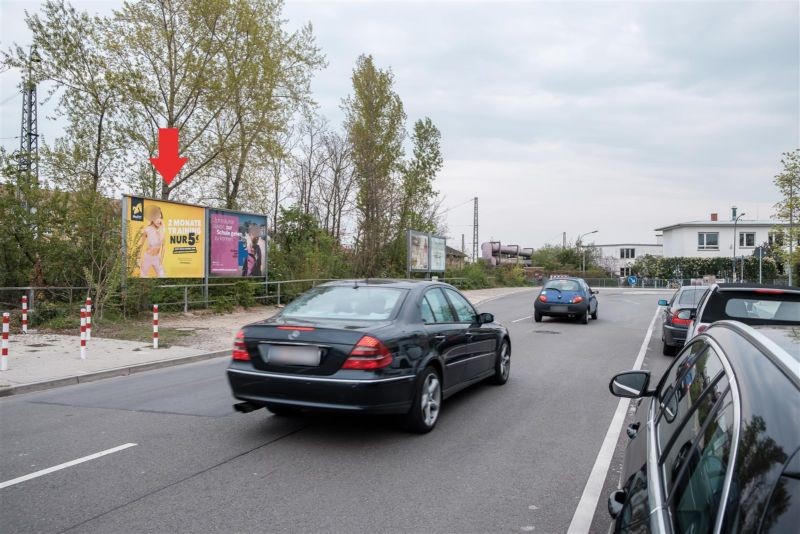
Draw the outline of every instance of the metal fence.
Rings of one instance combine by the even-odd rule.
[[[160,284],[148,288],[150,298],[143,304],[142,309],[146,310],[153,304],[158,304],[162,310],[181,310],[187,313],[190,309],[203,308],[228,303],[236,304],[237,292],[246,287],[250,297],[255,302],[267,305],[271,304],[280,306],[289,302],[305,291],[325,282],[338,280],[315,278],[277,281],[260,281],[240,280],[229,282],[201,282],[181,284]],[[90,287],[30,287],[0,287],[0,309],[11,310],[20,310],[23,295],[27,296],[29,310],[33,312],[37,304],[46,303],[70,305],[75,304],[82,304],[87,296],[91,296]],[[466,278],[442,278],[437,280],[459,287],[463,287]],[[127,291],[132,293],[135,289],[130,282]]]

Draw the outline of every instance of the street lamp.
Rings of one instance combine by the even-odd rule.
[[[734,220],[733,243],[733,274],[732,276],[733,282],[736,282],[736,239],[737,241],[736,227],[738,220],[747,214],[743,212],[737,216]]]
[[[593,231],[580,235],[578,239],[579,246],[581,247],[582,255],[582,276],[586,277],[585,276],[585,249],[582,244],[582,239],[586,236],[591,234],[598,233],[599,230],[593,230]]]

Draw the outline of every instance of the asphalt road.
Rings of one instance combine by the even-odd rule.
[[[525,292],[479,305],[510,328],[512,344],[511,378],[505,386],[477,385],[445,401],[437,429],[424,436],[405,434],[391,418],[346,416],[274,417],[262,409],[245,415],[234,412],[224,370],[228,362],[221,359],[2,399],[0,405],[0,523],[4,532],[512,532],[566,533],[619,403],[607,390],[611,374],[632,368],[654,314],[659,295],[617,290],[600,290],[599,320],[586,325],[552,318],[537,324],[531,319],[533,292]],[[622,432],[590,531],[604,534],[608,528],[605,497],[618,480],[624,444]],[[657,324],[642,366],[659,375],[671,360],[660,353],[660,331]],[[6,487],[3,482],[127,444],[127,448]]]

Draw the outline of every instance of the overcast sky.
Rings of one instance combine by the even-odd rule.
[[[444,168],[437,182],[447,212],[450,243],[460,247],[462,232],[471,243],[472,197],[479,196],[481,239],[533,247],[561,241],[561,231],[571,239],[597,228],[596,243],[654,243],[654,228],[682,221],[706,219],[712,211],[726,217],[734,204],[750,218],[769,219],[778,196],[771,180],[780,169],[781,153],[800,147],[800,2],[786,2],[466,2],[288,1],[284,12],[292,28],[310,21],[329,65],[312,83],[320,111],[334,126],[342,123],[341,99],[351,92],[350,77],[358,54],[371,53],[380,68],[391,68],[410,123],[428,115],[442,131]],[[16,94],[19,72],[0,73],[0,137],[7,148],[18,146],[19,128],[21,97]],[[35,10],[40,2],[0,0],[3,49],[14,41],[26,45],[30,38],[22,22],[24,9]],[[105,15],[122,4],[115,1],[74,1],[76,7]],[[40,115],[40,133],[51,142],[60,128]]]

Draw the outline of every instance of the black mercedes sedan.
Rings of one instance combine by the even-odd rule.
[[[639,399],[635,420],[627,427],[628,442],[620,487],[608,497],[608,510],[614,519],[613,533],[796,533],[800,524],[800,326],[751,326],[735,321],[718,321],[688,343],[652,390],[649,386],[649,371],[630,371],[614,376],[609,386],[615,396]]]
[[[365,413],[403,414],[406,427],[414,432],[427,433],[436,425],[443,399],[470,385],[486,379],[500,385],[508,381],[511,359],[511,345],[508,331],[488,313],[479,313],[460,292],[448,284],[425,281],[372,280],[333,281],[319,286],[298,297],[274,317],[245,326],[236,336],[231,362],[227,374],[234,397],[244,402],[234,405],[238,411],[247,412],[263,407],[277,415],[289,415],[305,409]]]

